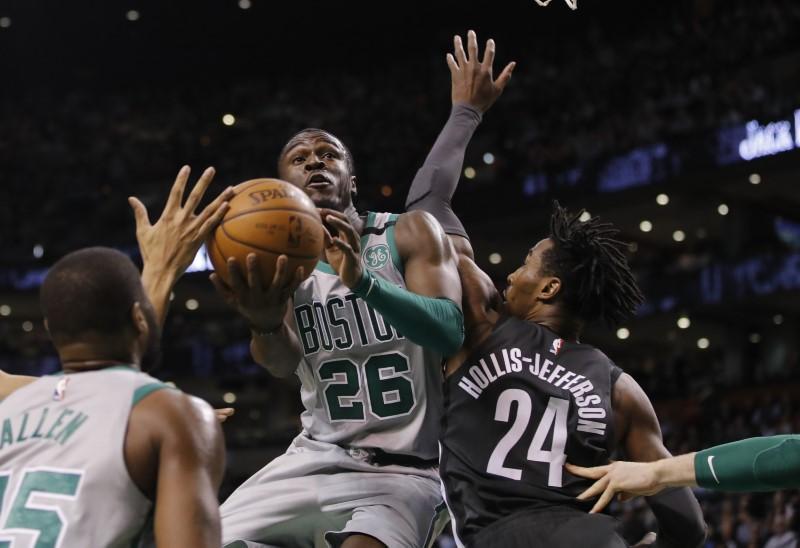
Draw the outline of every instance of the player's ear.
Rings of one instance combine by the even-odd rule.
[[[149,325],[143,309],[139,301],[135,301],[131,310],[131,317],[134,328],[139,336],[142,336],[146,339],[149,334]]]
[[[544,279],[543,283],[539,293],[540,299],[549,301],[556,297],[559,292],[561,288],[561,282],[560,278],[556,277],[549,277]]]
[[[352,198],[352,200],[354,203],[358,193],[357,188],[357,177],[354,175],[350,177],[351,189],[350,193]]]

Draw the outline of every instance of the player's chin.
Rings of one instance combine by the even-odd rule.
[[[343,205],[340,199],[336,196],[315,193],[309,195],[316,207],[330,209],[337,211],[343,211],[344,209]]]

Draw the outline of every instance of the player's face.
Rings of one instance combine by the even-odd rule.
[[[507,278],[508,286],[504,292],[506,300],[506,310],[509,314],[521,318],[528,318],[541,303],[542,292],[554,277],[543,275],[541,271],[543,253],[552,248],[553,242],[547,238],[539,242],[528,252],[522,265]]]
[[[301,133],[292,140],[279,160],[279,177],[304,190],[317,206],[343,211],[352,204],[352,194],[356,178],[350,174],[345,149],[337,138],[325,132]]]

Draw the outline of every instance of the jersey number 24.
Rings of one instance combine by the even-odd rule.
[[[527,453],[527,460],[548,464],[548,487],[562,487],[562,475],[566,457],[564,452],[567,439],[569,400],[551,397],[533,437]],[[516,416],[510,430],[501,438],[491,455],[487,467],[486,472],[520,481],[523,469],[504,466],[507,455],[519,441],[527,429],[532,415],[532,403],[530,395],[522,389],[505,389],[498,398],[494,421],[509,422],[512,403],[516,402],[517,406]],[[553,431],[552,441],[550,450],[544,450],[543,446],[551,430]]]

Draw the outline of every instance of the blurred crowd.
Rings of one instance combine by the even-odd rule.
[[[275,159],[282,144],[294,131],[307,126],[324,126],[339,134],[353,149],[361,182],[361,205],[367,207],[401,208],[407,186],[447,115],[449,74],[439,53],[421,66],[419,57],[402,58],[353,71],[335,65],[315,67],[313,78],[302,71],[227,82],[144,83],[123,88],[29,89],[22,95],[4,95],[0,107],[0,169],[4,199],[0,201],[0,230],[6,237],[0,252],[0,265],[32,261],[31,248],[42,243],[46,259],[90,240],[118,244],[132,241],[132,224],[125,197],[135,193],[151,204],[159,204],[180,164],[216,165],[222,184],[274,174]],[[499,64],[511,56],[520,63],[511,84],[475,139],[474,154],[492,151],[497,159],[472,184],[488,179],[502,181],[518,195],[525,175],[583,165],[638,146],[676,139],[757,117],[768,119],[800,105],[800,87],[789,84],[798,77],[800,4],[791,0],[772,0],[764,2],[700,0],[657,5],[633,27],[625,22],[596,22],[585,27],[556,29],[558,42],[545,35],[531,48],[530,39],[510,38],[499,44]],[[233,113],[237,121],[229,128],[221,123],[223,113]],[[448,36],[429,36],[430,41],[447,47]],[[465,202],[460,213],[469,218],[472,206]]]

